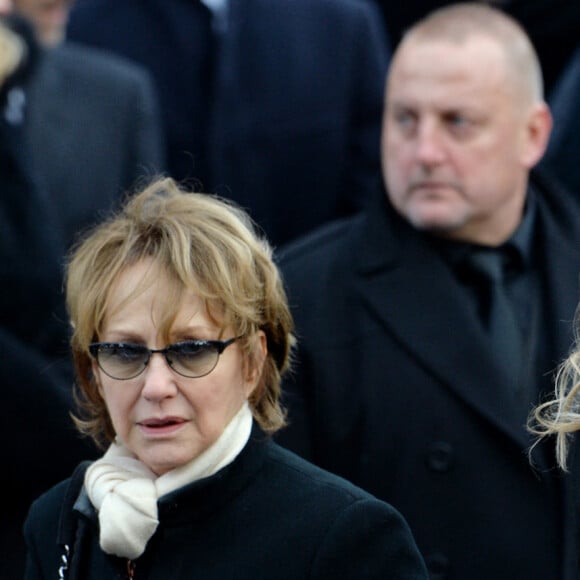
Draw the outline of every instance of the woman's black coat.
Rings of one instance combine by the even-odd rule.
[[[183,578],[268,580],[279,579],[378,579],[417,580],[427,578],[426,571],[406,522],[393,508],[343,480],[317,468],[278,446],[255,430],[249,443],[234,463],[214,475],[165,496],[159,502],[159,525],[143,556],[134,562],[135,578],[166,580]],[[50,490],[33,504],[24,530],[29,551],[25,580],[57,577],[64,548],[57,544],[59,519],[69,479]],[[107,579],[127,577],[127,560],[105,555],[98,545],[98,526],[95,512],[83,491],[76,503],[72,513],[76,528],[66,578]]]

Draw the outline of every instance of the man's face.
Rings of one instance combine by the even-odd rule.
[[[391,203],[415,228],[434,232],[450,238],[493,245],[507,239],[520,220],[524,203],[528,169],[526,143],[529,138],[528,121],[529,103],[522,103],[516,83],[507,74],[504,54],[496,43],[482,36],[476,36],[462,44],[441,40],[411,40],[402,45],[392,64],[387,87],[382,149],[384,177]]]
[[[16,11],[22,16],[28,19],[35,28],[38,38],[43,44],[50,45],[58,44],[63,39],[70,10],[73,0],[14,0],[13,4]]]

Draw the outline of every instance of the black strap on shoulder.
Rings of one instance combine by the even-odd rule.
[[[75,531],[75,519],[73,516],[73,507],[78,497],[84,483],[84,478],[86,470],[92,462],[90,460],[86,460],[77,465],[70,479],[63,502],[60,515],[58,528],[57,543],[61,545],[66,544],[70,544],[74,541]]]
[[[92,461],[86,460],[77,465],[70,479],[65,495],[61,509],[59,520],[57,538],[57,543],[63,551],[60,566],[58,572],[58,578],[67,578],[67,571],[71,560],[73,547],[75,543],[77,520],[73,513],[73,507],[78,497],[84,483],[85,472]]]

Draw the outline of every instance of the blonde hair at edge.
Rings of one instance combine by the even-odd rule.
[[[529,430],[539,436],[539,440],[552,435],[556,435],[556,453],[558,462],[563,470],[567,471],[567,459],[569,450],[570,436],[575,432],[580,430],[580,306],[576,313],[575,345],[569,356],[559,367],[555,376],[555,391],[554,398],[538,405],[532,413],[529,423]]]
[[[280,403],[280,382],[282,374],[288,370],[294,341],[292,320],[279,272],[272,258],[272,250],[267,241],[258,236],[249,216],[231,202],[212,195],[187,191],[170,178],[156,178],[141,191],[131,196],[120,211],[92,230],[73,248],[67,264],[66,279],[67,306],[72,328],[71,344],[77,380],[75,392],[80,413],[73,418],[80,432],[89,436],[102,448],[114,440],[114,430],[91,369],[90,342],[99,341],[111,288],[120,274],[128,267],[146,258],[152,258],[156,266],[153,270],[167,275],[173,292],[161,324],[162,335],[168,342],[172,323],[180,306],[180,295],[186,289],[192,289],[201,297],[210,315],[222,330],[231,327],[239,340],[247,367],[252,369],[256,331],[261,330],[266,334],[268,351],[259,383],[248,401],[254,417],[267,434],[274,432],[285,425],[285,414]]]

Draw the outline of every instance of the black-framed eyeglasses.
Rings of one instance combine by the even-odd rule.
[[[151,349],[143,345],[128,343],[113,343],[109,342],[93,343],[89,344],[89,351],[96,361],[101,370],[110,377],[119,380],[128,380],[136,377],[144,371],[154,353],[163,354],[169,366],[177,373],[188,378],[199,378],[207,375],[214,370],[223,351],[242,336],[238,336],[225,341],[213,340],[190,340],[171,344],[162,349]]]

